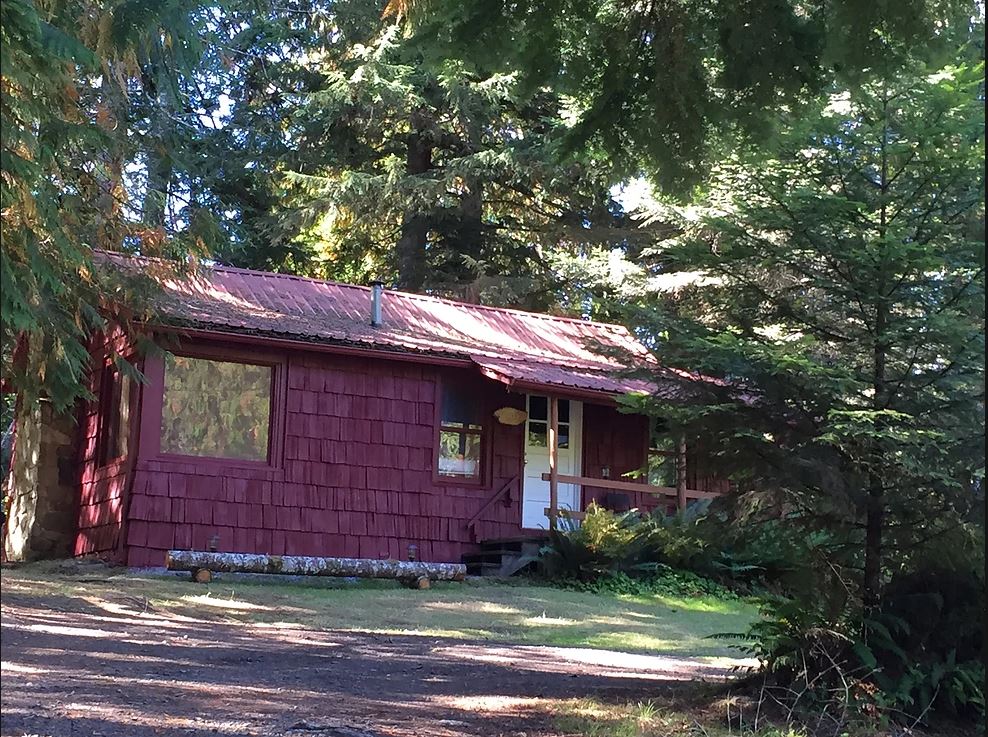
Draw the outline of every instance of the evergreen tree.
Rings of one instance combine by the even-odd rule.
[[[274,241],[313,255],[307,271],[356,282],[380,276],[406,289],[543,308],[553,305],[558,278],[549,262],[557,249],[576,252],[597,243],[644,236],[630,227],[608,191],[612,172],[606,161],[590,156],[562,163],[556,150],[565,111],[561,98],[548,92],[520,101],[514,75],[486,75],[457,62],[427,63],[420,46],[398,36],[394,26],[368,39],[321,50],[319,66],[308,70],[310,91],[297,90],[283,125],[290,131],[291,144],[277,143],[267,150],[276,158],[287,196],[272,211]]]
[[[832,96],[815,114],[788,121],[779,154],[768,159],[738,154],[716,170],[702,210],[663,209],[663,218],[678,212],[681,234],[656,251],[647,275],[652,284],[676,284],[674,296],[665,293],[642,330],[667,364],[695,370],[685,389],[692,400],[687,408],[651,405],[701,439],[710,456],[746,490],[776,491],[812,529],[827,529],[840,543],[832,558],[860,612],[874,612],[881,604],[883,584],[937,540],[958,530],[975,503],[984,478],[984,160],[983,63],[928,71],[918,66]],[[959,547],[943,553],[961,559],[972,549]]]
[[[194,23],[194,7],[178,3],[151,10],[136,0],[112,6],[98,2],[53,2],[40,9],[32,0],[12,0],[2,4],[0,123],[3,175],[0,179],[0,241],[3,378],[29,401],[44,394],[61,410],[85,392],[82,379],[88,364],[88,340],[91,332],[104,326],[108,315],[124,326],[132,326],[143,286],[93,268],[92,249],[139,248],[147,254],[160,252],[165,243],[158,232],[139,226],[130,215],[125,167],[134,154],[127,101],[150,46],[166,43],[171,50],[164,56],[173,61]]]
[[[908,0],[894,4],[864,0],[768,0],[669,0],[642,2],[570,0],[503,2],[484,0],[390,0],[386,13],[409,19],[417,34],[430,40],[438,54],[468,59],[502,73],[518,71],[524,88],[533,91],[547,86],[574,99],[574,121],[568,141],[575,150],[593,144],[632,173],[643,172],[667,191],[684,195],[704,177],[708,164],[719,157],[717,141],[726,127],[740,127],[764,145],[777,110],[797,104],[835,79],[852,80],[869,70],[926,54],[952,53],[954,33],[968,33],[970,22],[984,11],[973,1]]]

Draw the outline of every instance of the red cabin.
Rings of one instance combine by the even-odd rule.
[[[724,491],[724,483],[700,477],[685,461],[683,446],[652,431],[646,417],[619,412],[616,397],[652,386],[615,376],[622,365],[602,354],[620,348],[628,363],[652,360],[646,350],[621,326],[457,302],[426,296],[218,266],[191,280],[168,281],[155,341],[169,352],[137,359],[148,381],[139,385],[103,358],[93,372],[94,401],[83,410],[79,430],[78,514],[70,553],[106,555],[134,567],[162,566],[168,549],[405,559],[412,545],[420,561],[457,561],[484,542],[541,536],[559,514],[578,518],[592,499],[612,508],[648,508]]]

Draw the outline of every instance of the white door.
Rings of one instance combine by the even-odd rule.
[[[549,520],[544,510],[550,505],[550,483],[542,479],[542,473],[549,473],[548,422],[548,397],[528,394],[525,442],[525,467],[523,485],[522,527],[528,529],[549,529]],[[581,458],[582,444],[582,402],[559,399],[559,435],[558,474],[563,475],[580,475],[582,468]],[[581,511],[581,489],[580,485],[558,483],[558,504],[561,509]]]

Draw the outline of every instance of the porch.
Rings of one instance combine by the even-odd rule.
[[[587,506],[594,501],[618,511],[634,507],[647,508],[663,505],[683,509],[692,501],[717,497],[719,490],[691,488],[687,462],[687,445],[684,438],[675,438],[672,451],[655,447],[644,417],[628,415],[626,433],[604,448],[593,449],[600,437],[618,433],[618,426],[600,422],[605,409],[609,416],[617,416],[611,397],[596,396],[597,402],[575,400],[572,395],[526,394],[522,423],[524,431],[522,473],[514,476],[494,490],[466,523],[477,549],[462,556],[471,574],[511,575],[534,560],[541,546],[562,519],[579,522],[584,519]],[[508,537],[480,535],[480,521],[499,504],[517,509],[522,516],[521,535]],[[648,469],[658,456],[674,474],[665,474],[673,482],[668,485],[652,482]],[[612,446],[623,442],[627,445],[639,445],[640,452],[629,454],[636,459],[630,467],[627,460],[618,457]],[[590,427],[584,427],[584,414],[591,417]],[[638,471],[637,479],[631,478],[631,471]]]

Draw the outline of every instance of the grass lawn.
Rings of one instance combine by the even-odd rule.
[[[296,636],[295,630],[399,636],[422,636],[424,651],[400,637],[409,660],[447,657],[428,655],[441,639],[443,650],[460,646],[471,648],[485,641],[497,646],[525,645],[585,648],[690,659],[682,661],[722,669],[739,662],[744,656],[710,634],[744,631],[758,615],[754,603],[708,595],[682,598],[668,595],[637,596],[564,590],[523,581],[440,583],[427,590],[408,590],[391,581],[290,580],[280,577],[219,577],[209,584],[194,584],[187,575],[138,573],[77,561],[34,563],[0,570],[4,604],[55,616],[41,625],[42,631],[66,638],[65,655],[56,655],[49,667],[63,667],[85,622],[97,622],[95,632],[108,637],[106,649],[125,647],[133,639],[103,634],[99,618],[108,616],[132,623],[145,613],[151,622],[171,619],[195,640],[198,623],[246,623],[266,628],[249,635],[269,643]],[[721,705],[724,695],[717,685],[689,685],[676,689],[645,687],[643,702],[628,693],[614,699],[574,698],[563,684],[587,674],[578,669],[544,676],[537,668],[479,687],[491,689],[479,710],[523,710],[553,725],[552,733],[572,737],[657,737],[676,734],[729,737],[730,709]],[[379,670],[391,668],[386,643],[378,665],[364,663],[352,687],[361,699],[384,699],[363,690]],[[537,686],[514,706],[510,704],[516,676],[533,678]],[[91,663],[87,648],[83,676],[98,684],[105,673]],[[460,714],[466,706],[448,701],[459,693],[453,686],[452,696],[440,697],[441,708]],[[791,737],[787,732],[753,730],[746,724],[749,737]],[[430,667],[463,668],[462,662],[452,658]],[[8,622],[18,633],[32,630],[30,622]],[[30,689],[5,670],[7,684]],[[476,699],[476,686],[464,687],[464,700]],[[109,673],[116,673],[118,654],[110,652]],[[554,650],[546,662],[571,662]],[[168,671],[179,689],[185,676]],[[321,689],[317,679],[298,688]],[[464,683],[477,682],[455,670]],[[483,664],[473,673],[483,681]],[[152,672],[161,679],[164,664]],[[189,648],[180,641],[167,647]],[[195,664],[195,654],[181,656]],[[137,680],[150,677],[138,669]]]
[[[754,605],[748,602],[707,597],[632,596],[586,593],[533,585],[478,582],[435,584],[430,590],[407,590],[392,582],[378,581],[330,585],[329,581],[295,582],[276,579],[252,580],[219,579],[207,585],[193,584],[186,578],[133,573],[86,565],[47,563],[2,570],[3,592],[31,596],[70,595],[94,604],[124,596],[143,599],[157,612],[190,617],[340,631],[404,634],[537,645],[569,646],[667,654],[712,659],[739,657],[739,653],[709,634],[743,631],[758,614]]]
[[[629,704],[604,703],[593,699],[586,699],[563,702],[556,705],[556,725],[563,733],[580,737],[666,737],[679,736],[702,737],[805,737],[806,733],[800,730],[768,724],[766,719],[759,720],[749,711],[746,718],[737,701],[728,697],[709,702],[701,709],[688,710],[650,700]]]

